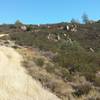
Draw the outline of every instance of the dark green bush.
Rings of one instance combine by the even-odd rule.
[[[47,62],[46,67],[45,69],[49,72],[51,73],[55,73],[55,69],[53,65],[49,63],[48,64]],[[55,67],[56,67],[56,66],[55,65]]]
[[[94,85],[100,87],[100,77],[96,77],[94,80]]]
[[[91,86],[88,84],[83,84],[85,85],[81,85],[74,87],[75,90],[74,95],[78,96],[77,97],[81,96],[85,94],[88,94],[91,89]]]
[[[95,79],[95,73],[91,72],[84,72],[84,74],[83,74],[86,78],[88,81],[93,82]]]
[[[42,58],[36,58],[35,61],[36,64],[41,67],[44,65],[44,59]]]
[[[27,27],[27,31],[32,31],[33,30],[33,26],[32,25],[28,25]]]

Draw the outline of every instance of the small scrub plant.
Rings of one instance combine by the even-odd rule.
[[[72,81],[72,76],[68,70],[68,69],[63,68],[61,71],[62,73],[62,78],[65,80]]]
[[[92,71],[91,73],[85,72],[84,75],[88,81],[93,82],[95,79],[95,75]]]
[[[76,41],[74,40],[73,42],[70,38],[66,40],[63,40],[60,47],[61,50],[74,51],[74,50],[77,51],[81,51],[79,50],[83,51],[83,49],[80,44]]]
[[[18,19],[15,23],[15,26],[18,28],[22,25],[24,24],[19,20]]]
[[[36,57],[35,62],[37,65],[37,66],[42,67],[44,64],[44,59],[42,58],[37,58]]]
[[[33,30],[33,26],[32,25],[28,25],[30,26],[27,26],[27,31],[32,31]]]
[[[83,95],[88,94],[91,89],[91,85],[87,84],[83,84],[85,85],[80,85],[73,88],[75,89],[74,96],[75,94],[78,98],[79,97]]]
[[[94,80],[94,85],[100,87],[100,77],[96,77]]]
[[[46,70],[51,73],[54,73],[55,69],[53,65],[51,63],[47,63],[46,66]]]

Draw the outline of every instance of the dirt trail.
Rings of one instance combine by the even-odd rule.
[[[7,36],[9,36],[9,34],[0,34],[0,38]]]
[[[18,54],[15,50],[9,47],[1,46],[0,49],[0,100],[61,100],[54,95],[48,91],[43,88],[40,83],[39,83],[33,79],[31,78],[33,77],[29,76],[24,68],[21,64],[22,59],[23,60],[22,56]]]

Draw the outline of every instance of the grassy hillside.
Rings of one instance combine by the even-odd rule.
[[[14,25],[1,25],[0,28],[0,34],[9,34],[9,36],[5,36],[0,39],[3,40],[9,40],[14,41],[16,45],[23,47],[24,48],[18,48],[17,46],[13,46],[25,57],[24,65],[25,67],[28,71],[30,75],[40,81],[44,86],[48,88],[57,95],[64,100],[66,99],[64,98],[72,98],[72,97],[76,98],[76,100],[80,99],[81,100],[91,100],[91,99],[95,100],[99,100],[100,98],[99,94],[100,92],[100,44],[99,46],[100,40],[100,25],[99,21],[91,24],[80,24],[64,23],[43,25],[37,26],[39,25],[22,25],[18,26]],[[25,26],[26,28],[25,30],[21,29],[21,26]],[[36,66],[38,67],[34,67],[34,62]]]

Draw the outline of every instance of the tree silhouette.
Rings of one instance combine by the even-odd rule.
[[[83,23],[87,24],[88,22],[89,24],[89,19],[87,14],[85,12],[82,16]]]

